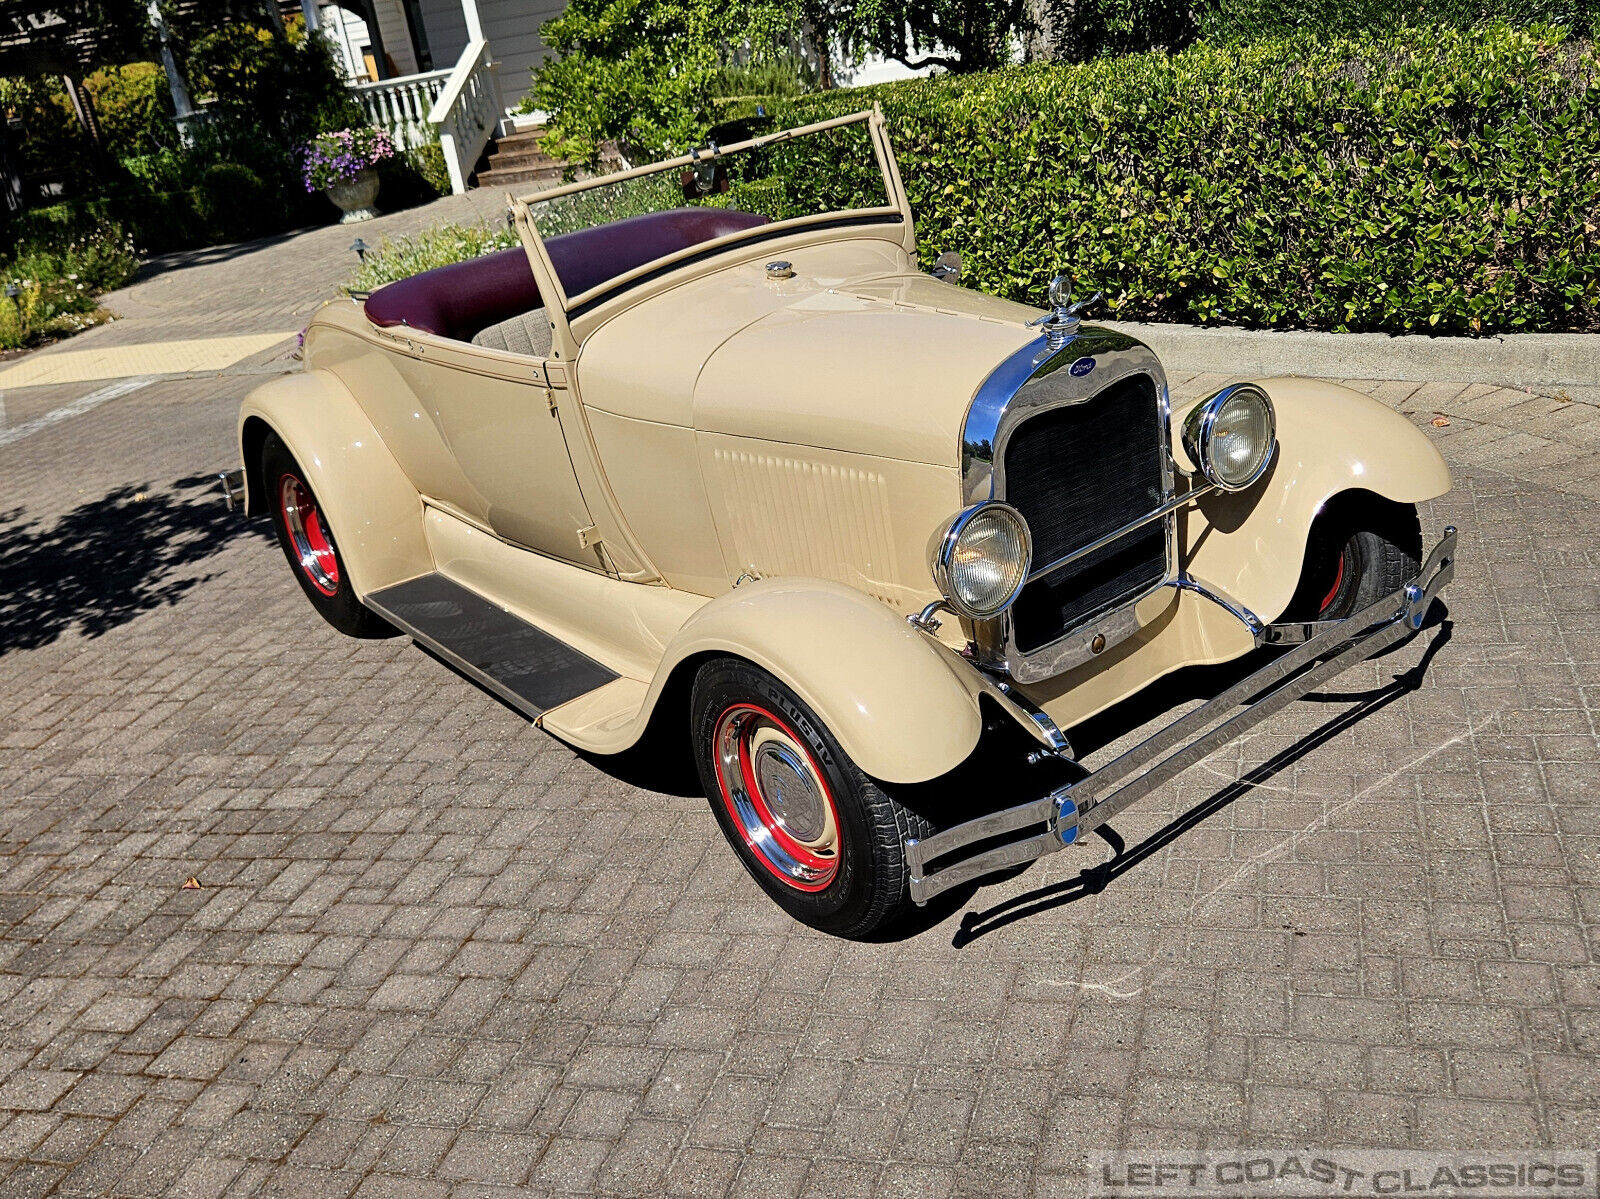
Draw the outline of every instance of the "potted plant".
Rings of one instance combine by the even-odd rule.
[[[343,213],[341,224],[370,219],[378,214],[374,204],[380,186],[376,164],[395,155],[395,149],[388,132],[372,127],[355,127],[321,134],[301,147],[303,178],[307,191],[323,191]]]

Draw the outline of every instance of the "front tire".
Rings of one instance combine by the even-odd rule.
[[[1404,586],[1419,571],[1423,546],[1417,507],[1398,503],[1367,493],[1346,493],[1331,500],[1313,523],[1300,583],[1282,619],[1289,621],[1324,621],[1348,618]]]
[[[350,583],[348,572],[324,513],[299,464],[276,433],[268,433],[261,450],[261,479],[279,543],[301,588],[320,615],[339,632],[358,638],[394,637],[399,632],[359,602]]]
[[[691,736],[701,779],[719,826],[751,876],[793,918],[821,931],[847,938],[869,937],[904,917],[910,906],[904,839],[930,835],[933,827],[885,793],[849,759],[831,733],[795,693],[772,675],[734,657],[710,660],[696,675],[691,696]]]

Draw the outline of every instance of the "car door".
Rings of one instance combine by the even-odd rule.
[[[402,335],[410,350],[396,366],[409,391],[431,418],[460,469],[462,493],[432,497],[483,523],[506,541],[593,569],[606,569],[604,560],[588,532],[593,523],[573,466],[561,417],[561,397],[567,394],[564,367],[544,361],[408,331]]]

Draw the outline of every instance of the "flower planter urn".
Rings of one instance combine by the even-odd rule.
[[[378,212],[374,205],[379,189],[380,181],[376,168],[370,166],[362,168],[353,178],[332,185],[325,189],[325,195],[342,211],[341,224],[363,221],[377,216]]]

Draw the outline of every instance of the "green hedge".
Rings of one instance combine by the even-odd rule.
[[[1404,25],[1449,25],[1464,27],[1500,20],[1507,23],[1563,25],[1584,34],[1593,29],[1600,14],[1600,0],[1370,0],[1198,0],[1192,5],[1194,23],[1202,37],[1252,39],[1305,32],[1322,36],[1389,30]],[[1146,7],[1177,6],[1173,0],[1096,0],[1101,6],[1114,7],[1138,5]]]
[[[1561,30],[1416,30],[1320,43],[1303,39],[1228,46],[1199,45],[1174,56],[1151,54],[1074,66],[1032,66],[982,76],[921,81],[801,98],[779,115],[797,123],[880,103],[887,115],[928,263],[943,250],[960,250],[970,285],[1039,304],[1057,268],[1073,276],[1079,296],[1102,289],[1116,318],[1339,330],[1460,332],[1600,330],[1600,64],[1588,44],[1562,40]]]

